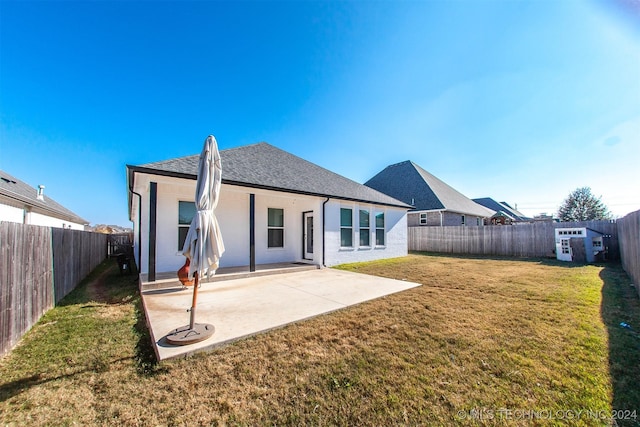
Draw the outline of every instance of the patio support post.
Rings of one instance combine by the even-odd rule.
[[[148,271],[148,281],[152,282],[156,280],[156,247],[157,203],[157,182],[150,182],[150,202],[149,225]]]
[[[250,258],[249,262],[250,272],[254,272],[256,270],[255,249],[255,194],[251,193],[249,196],[249,217],[250,225],[249,223],[250,243]]]

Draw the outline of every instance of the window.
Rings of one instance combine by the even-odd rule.
[[[569,240],[567,239],[563,239],[561,242],[561,250],[563,254],[570,254],[570,249]]]
[[[360,242],[360,246],[370,246],[370,219],[368,210],[360,210],[359,212]]]
[[[465,225],[465,215],[462,215],[461,218],[461,225]]]
[[[381,246],[385,245],[385,220],[383,211],[375,214],[376,237],[376,245]]]
[[[196,212],[195,202],[179,201],[179,207],[178,230],[178,250],[182,250],[185,242],[189,227]]]
[[[268,248],[284,248],[284,210],[277,208],[268,208]]]
[[[419,221],[420,225],[426,225],[427,223],[427,214],[425,213],[420,213]]]
[[[478,226],[482,225],[480,223],[480,219],[478,216],[476,219],[476,225]]]
[[[341,240],[340,244],[342,248],[343,247],[353,247],[353,228],[352,209],[346,208],[341,208],[340,211]]]

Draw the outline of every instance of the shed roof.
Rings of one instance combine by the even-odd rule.
[[[379,204],[410,209],[410,206],[387,195],[328,170],[267,143],[266,142],[220,151],[222,166],[222,182],[226,184],[237,185],[287,192]],[[127,166],[130,172],[139,172],[180,177],[196,180],[199,154],[189,156],[135,166]]]
[[[31,207],[36,211],[47,215],[71,222],[87,225],[89,222],[63,206],[45,194],[43,200],[37,199],[37,189],[22,181],[7,172],[0,170],[0,196]]]
[[[495,212],[474,202],[453,188],[411,161],[405,161],[387,167],[364,184],[368,186],[414,206],[416,211],[429,210],[443,210],[489,218]]]

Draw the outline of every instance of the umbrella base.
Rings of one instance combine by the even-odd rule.
[[[212,336],[215,331],[215,327],[210,324],[195,323],[193,329],[188,325],[177,328],[169,333],[166,337],[167,342],[174,345],[186,345],[200,342],[205,340]]]

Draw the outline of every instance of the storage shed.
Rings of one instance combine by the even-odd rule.
[[[591,263],[599,259],[603,258],[605,247],[603,241],[604,234],[594,230],[584,227],[576,228],[556,228],[555,233],[556,255],[558,260],[574,262],[583,262]]]

